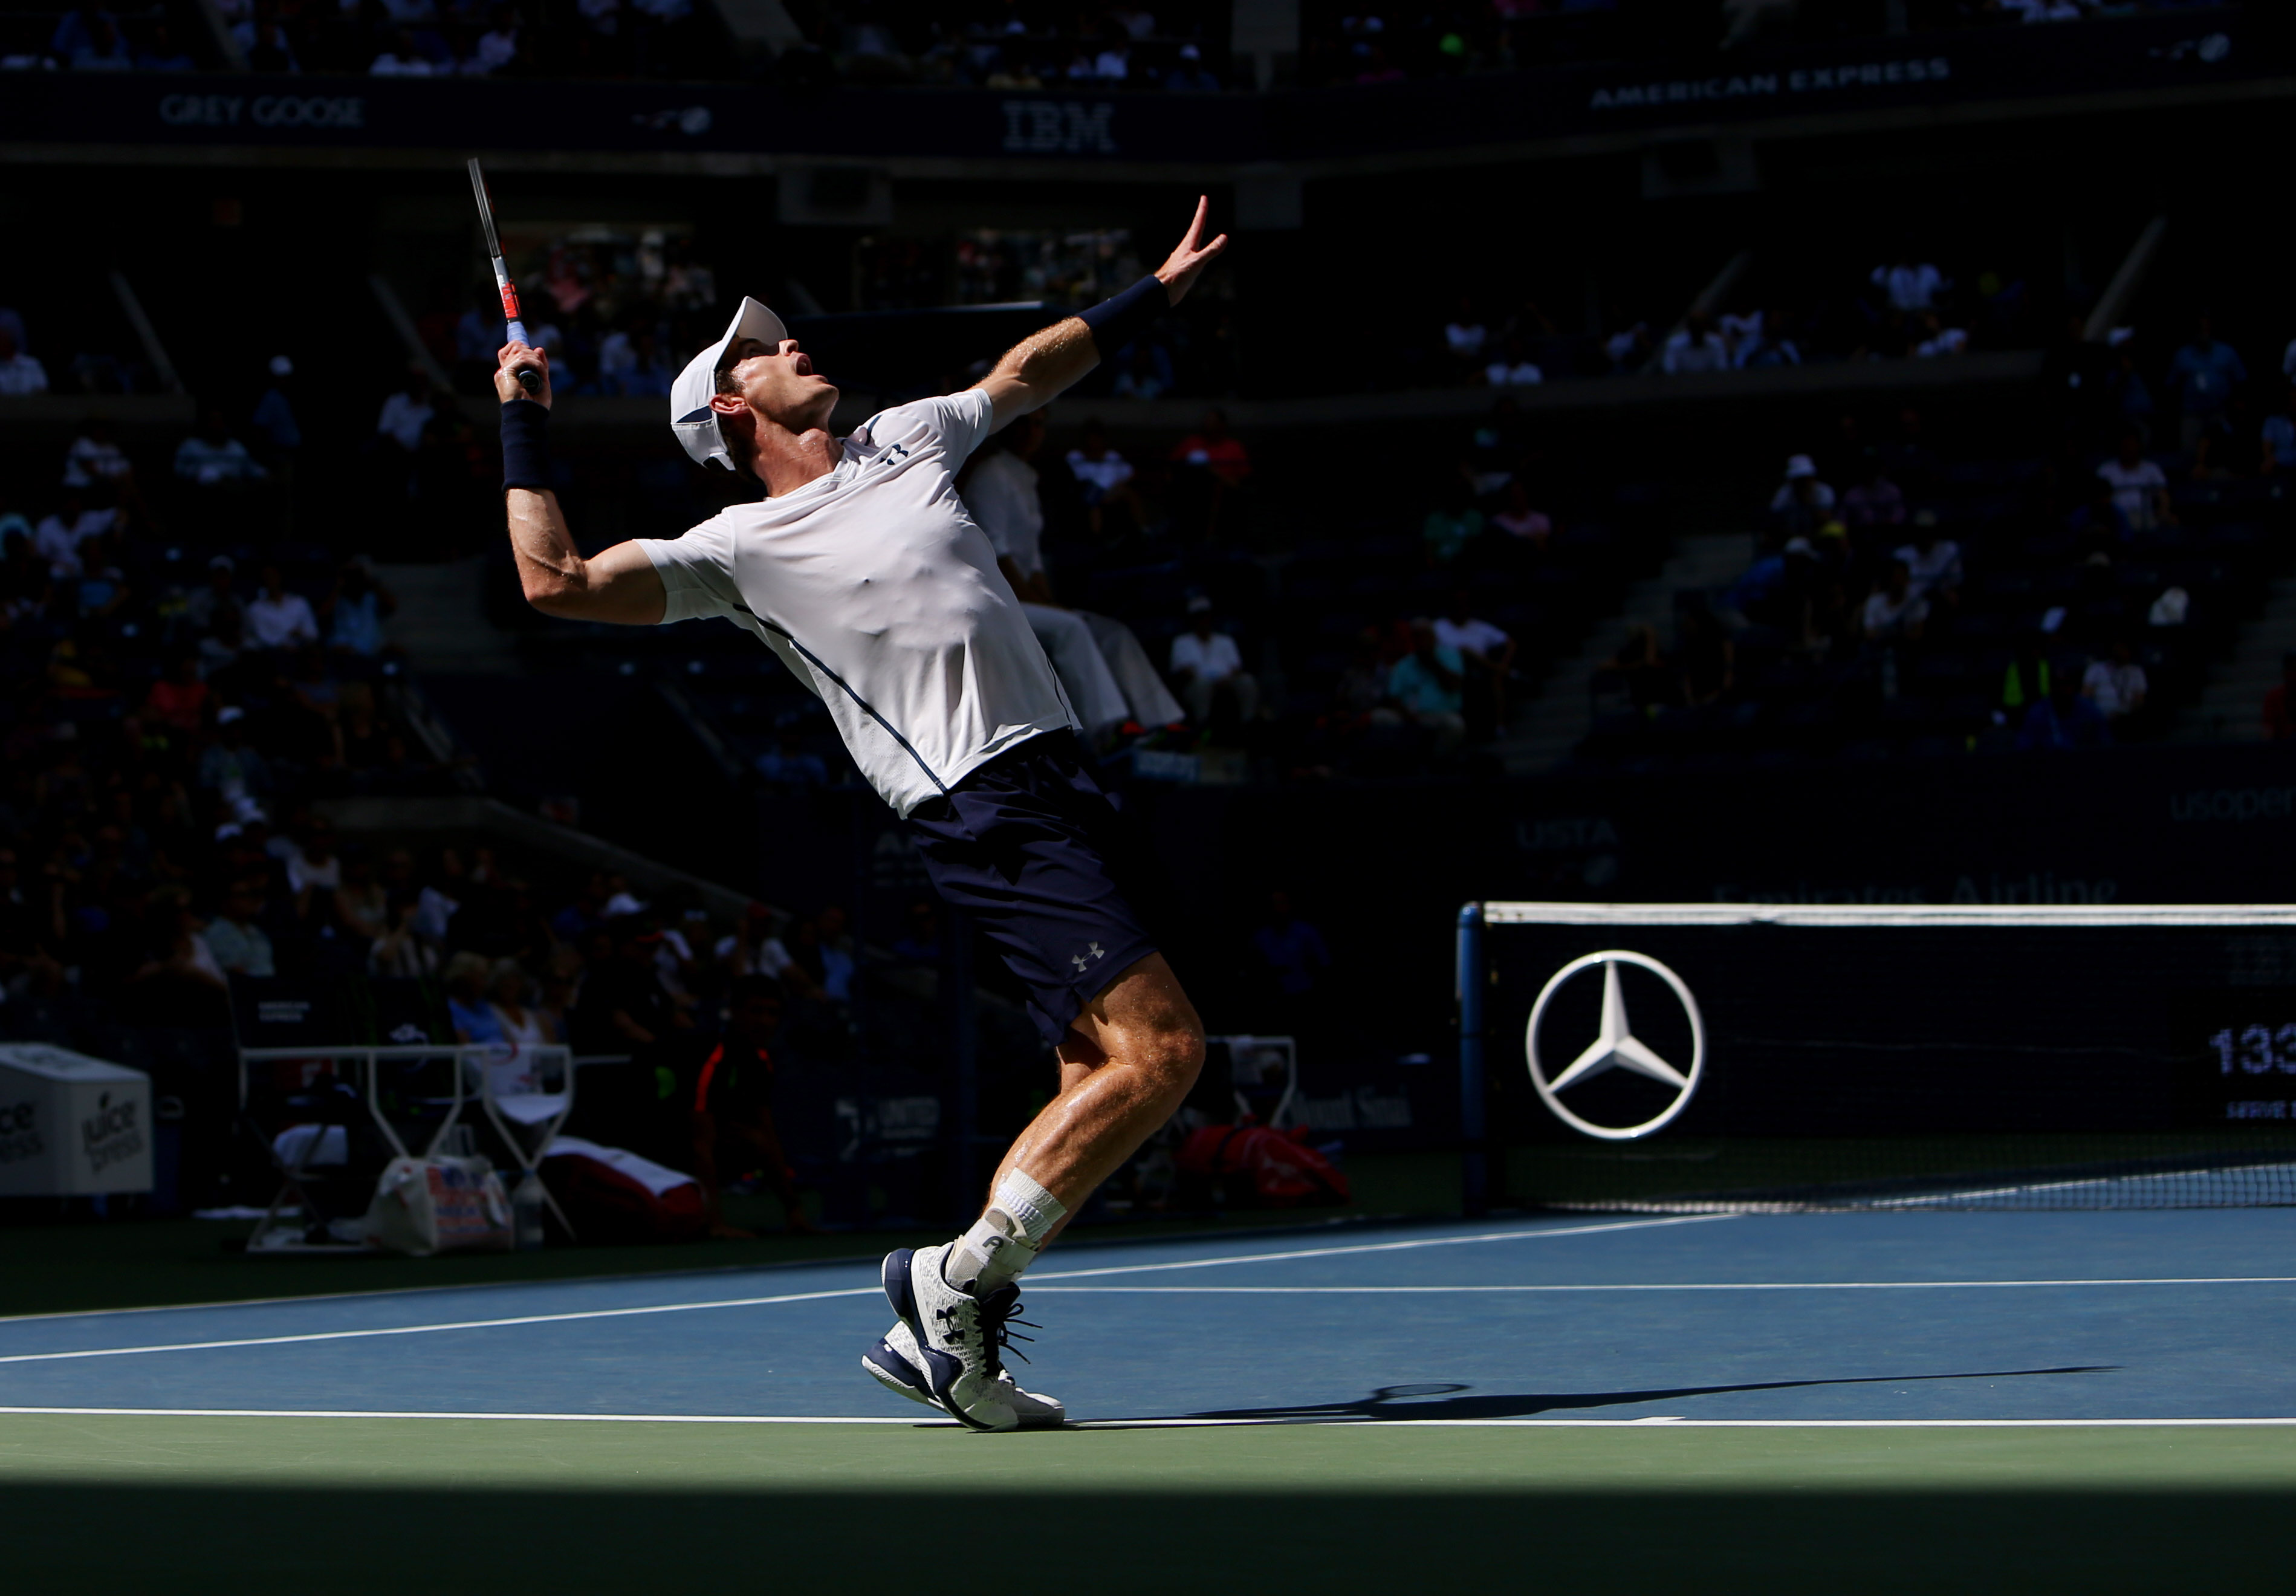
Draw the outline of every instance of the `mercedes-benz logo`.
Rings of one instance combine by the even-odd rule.
[[[1652,957],[1629,951],[1611,950],[1586,954],[1565,964],[1544,986],[1531,1011],[1525,1036],[1531,1082],[1548,1108],[1562,1120],[1587,1135],[1608,1140],[1628,1140],[1648,1135],[1670,1123],[1689,1103],[1702,1077],[1706,1049],[1701,1012],[1687,986],[1668,967]],[[1620,963],[1635,965],[1660,978],[1677,998],[1687,1019],[1693,1048],[1686,1074],[1632,1034],[1618,971]],[[1639,1125],[1624,1127],[1597,1125],[1576,1114],[1559,1099],[1561,1091],[1613,1068],[1624,1068],[1674,1088],[1675,1097],[1660,1113]],[[1549,1080],[1540,1057],[1540,1024],[1553,999],[1570,980],[1599,965],[1604,987],[1598,1035],[1560,1073]]]

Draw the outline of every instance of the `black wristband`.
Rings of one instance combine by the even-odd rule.
[[[547,424],[550,413],[547,406],[522,397],[501,405],[500,428],[504,490],[515,487],[547,492],[552,486]]]
[[[1153,324],[1169,307],[1168,291],[1161,281],[1151,274],[1109,299],[1078,314],[1086,323],[1103,358],[1110,358]]]

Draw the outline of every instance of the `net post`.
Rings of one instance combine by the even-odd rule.
[[[1485,921],[1481,902],[1471,902],[1461,906],[1456,918],[1456,985],[1455,993],[1459,1045],[1463,1211],[1471,1217],[1487,1212],[1488,1203],[1489,1162],[1483,1027],[1487,982],[1484,950]]]

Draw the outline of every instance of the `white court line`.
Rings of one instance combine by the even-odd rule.
[[[1554,1418],[1396,1419],[1355,1415],[1268,1417],[1265,1418],[1182,1418],[1087,1420],[1066,1426],[1075,1429],[1110,1428],[1259,1428],[1309,1425],[1382,1428],[1572,1428],[1838,1429],[2179,1428],[2296,1427],[2296,1417],[2223,1418],[1904,1419],[1689,1419],[1669,1415],[1630,1419]],[[0,1406],[0,1416],[25,1416],[430,1420],[758,1426],[893,1425],[918,1428],[961,1428],[953,1420],[874,1416],[626,1414],[399,1411],[336,1411],[30,1406]]]
[[[583,1311],[394,1327],[372,1328],[253,1338],[0,1355],[0,1364],[33,1363],[379,1338],[750,1306],[882,1295],[881,1286],[721,1300]]]
[[[1440,1247],[1588,1234],[1734,1219],[1741,1216],[1731,1214],[1709,1214],[1650,1220],[1627,1221],[1562,1227],[1332,1247],[1150,1265],[1129,1265],[1044,1273],[1031,1277],[1031,1284],[1093,1277],[1416,1249]]]
[[[1495,1284],[1400,1286],[1039,1286],[1029,1281],[1023,1289],[1033,1294],[1299,1295],[1660,1292],[1950,1289],[2170,1285],[2296,1284],[2296,1276],[2256,1277],[2152,1277],[2002,1281]]]
[[[756,1306],[878,1295],[882,1288],[874,1284],[859,1288],[412,1325],[0,1355],[0,1365],[346,1340]],[[1718,1215],[1506,1232],[1193,1260],[1184,1263],[1126,1265],[1051,1274],[1041,1278],[1060,1280],[1351,1254],[1545,1238],[1710,1222],[1736,1216]]]

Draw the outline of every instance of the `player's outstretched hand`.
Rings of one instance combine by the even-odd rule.
[[[1186,235],[1155,274],[1166,286],[1170,304],[1177,304],[1193,285],[1205,266],[1224,252],[1228,238],[1224,233],[1206,243],[1200,243],[1208,209],[1208,197],[1201,197]]]
[[[523,343],[512,342],[503,347],[498,352],[498,365],[493,381],[498,396],[504,404],[521,397],[531,397],[547,409],[552,403],[550,367],[546,353]],[[529,395],[520,383],[514,372],[521,367],[529,367],[538,372],[541,379],[539,392]]]

